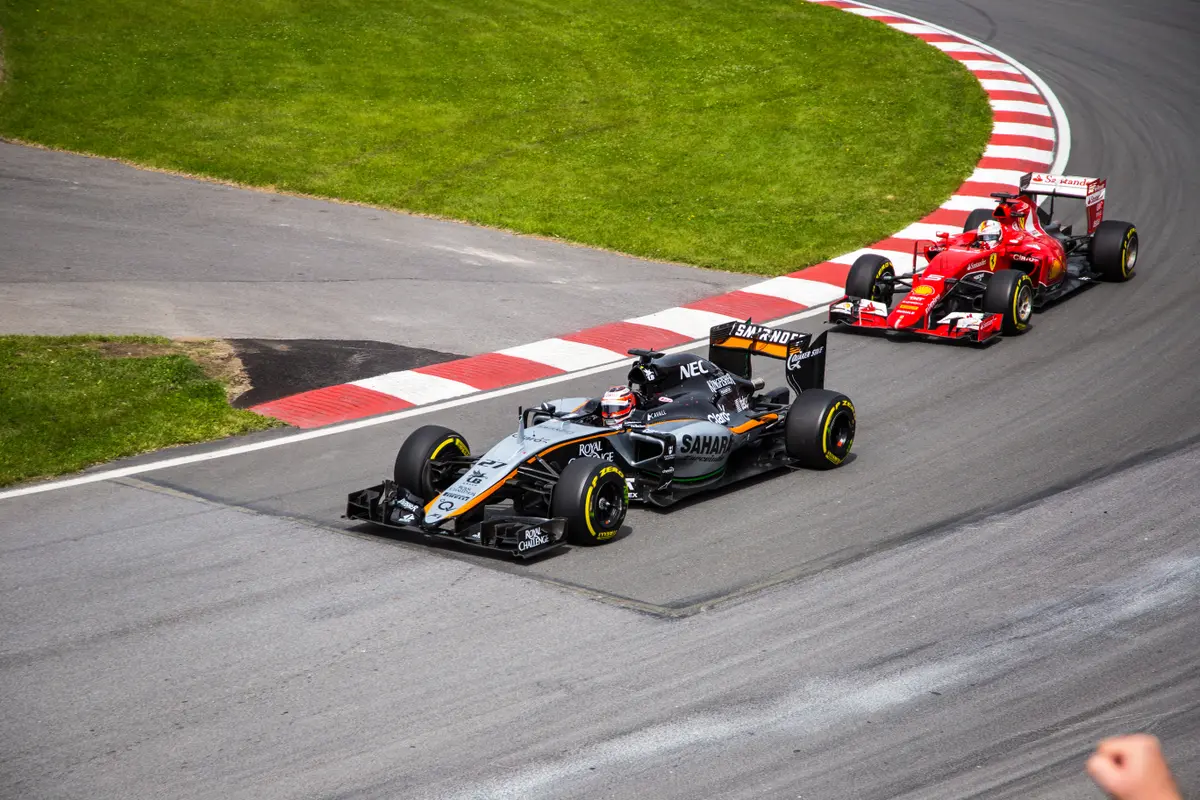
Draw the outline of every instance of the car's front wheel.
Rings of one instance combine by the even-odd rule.
[[[986,288],[982,300],[982,312],[987,313],[998,313],[1002,315],[1002,334],[1013,335],[1021,333],[1028,329],[1033,315],[1034,289],[1032,281],[1028,275],[1017,270],[999,270],[992,275]]]
[[[427,502],[431,500],[451,485],[462,471],[451,460],[470,456],[470,450],[466,439],[453,430],[438,425],[426,425],[416,430],[405,440],[396,457],[393,478],[398,487],[409,490]]]
[[[624,521],[628,507],[628,491],[624,475],[616,464],[596,458],[584,457],[571,462],[563,469],[553,490],[551,501],[551,516],[565,518],[567,541],[577,545],[595,545],[608,541],[617,535]]]
[[[868,299],[881,302],[885,305],[890,305],[894,290],[895,269],[890,259],[874,254],[864,254],[856,259],[848,273],[845,288],[847,296],[859,299]]]

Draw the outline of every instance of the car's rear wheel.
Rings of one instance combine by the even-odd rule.
[[[1090,242],[1089,259],[1091,267],[1106,280],[1118,282],[1125,281],[1132,277],[1136,264],[1138,253],[1138,235],[1134,226],[1128,223],[1106,219],[1099,224]]]
[[[466,439],[453,430],[438,425],[426,425],[414,431],[404,442],[395,459],[393,478],[398,487],[409,490],[427,502],[431,500],[451,485],[461,473],[461,468],[451,463],[451,460],[470,456],[470,450]]]
[[[963,227],[963,232],[974,231],[984,222],[994,218],[994,209],[990,208],[977,208],[970,212]]]
[[[595,458],[577,458],[564,468],[553,490],[551,502],[551,516],[565,518],[567,539],[572,544],[589,546],[600,544],[615,537],[623,524],[628,508],[628,490],[623,472],[614,463]]]
[[[1021,333],[1028,329],[1033,315],[1034,287],[1029,275],[1016,270],[999,270],[992,275],[986,288],[982,300],[982,311],[987,314],[998,313],[1002,315],[1002,334],[1013,335]]]
[[[869,299],[890,305],[894,289],[892,281],[895,277],[895,270],[890,259],[874,254],[866,254],[857,258],[848,273],[845,288],[847,295],[852,298]]]
[[[843,464],[852,447],[856,428],[856,416],[854,407],[848,396],[828,390],[813,389],[804,392],[790,405],[785,425],[784,435],[786,452],[800,466],[816,469],[830,469]]]

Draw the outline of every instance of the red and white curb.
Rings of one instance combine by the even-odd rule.
[[[309,391],[254,406],[251,410],[280,419],[299,428],[313,428],[409,408],[628,360],[629,348],[664,349],[703,339],[714,324],[750,317],[764,323],[825,305],[841,295],[850,264],[866,251],[888,255],[901,273],[911,268],[915,243],[961,226],[972,209],[993,205],[990,192],[1015,190],[1019,177],[1028,172],[1062,172],[1071,140],[1063,108],[1043,81],[1016,61],[982,43],[914,18],[865,4],[843,0],[810,0],[878,21],[916,37],[952,57],[974,74],[988,95],[993,114],[993,131],[979,164],[957,191],[933,213],[875,244],[805,269],[681,306],[503,350]]]

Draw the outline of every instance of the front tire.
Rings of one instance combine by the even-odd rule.
[[[613,538],[619,531],[628,510],[628,490],[623,473],[614,463],[599,459],[584,457],[571,461],[561,473],[552,493],[551,516],[565,518],[567,539],[571,544],[587,546],[600,544]]]
[[[869,299],[890,305],[894,290],[893,285],[895,270],[890,259],[874,254],[864,254],[856,259],[848,274],[845,287],[847,296],[854,298]]]
[[[852,448],[856,425],[855,409],[849,398],[842,394],[824,389],[811,389],[800,394],[789,408],[784,434],[786,452],[798,465],[814,469],[829,469],[842,465]]]
[[[993,274],[985,290],[982,301],[982,312],[987,313],[998,313],[1002,315],[1002,333],[1006,335],[1014,335],[1022,333],[1029,328],[1033,313],[1034,287],[1032,281],[1028,275],[1017,270],[999,270]]]
[[[1106,220],[1099,224],[1090,242],[1089,261],[1093,270],[1109,281],[1120,282],[1128,280],[1134,273],[1138,252],[1138,236],[1134,226],[1125,222]]]
[[[409,490],[427,502],[431,500],[443,491],[457,479],[458,471],[450,468],[445,463],[449,458],[469,457],[470,449],[466,439],[453,430],[438,425],[426,425],[416,430],[405,440],[396,457],[393,478],[398,487]]]

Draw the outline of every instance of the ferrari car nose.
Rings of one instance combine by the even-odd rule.
[[[899,329],[909,327],[916,323],[920,317],[920,309],[914,304],[909,304],[913,307],[907,307],[903,304],[892,311],[889,320],[889,326],[893,329]]]

